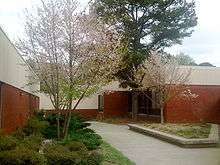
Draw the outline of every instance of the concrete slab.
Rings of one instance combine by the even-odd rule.
[[[144,135],[135,132],[129,131],[128,126],[122,125],[116,125],[97,122],[92,122],[91,128],[95,130],[99,134],[103,137],[103,139],[109,143],[120,151],[130,159],[138,165],[220,165],[220,148],[200,148],[192,149],[182,148],[160,140],[152,137],[148,137]]]

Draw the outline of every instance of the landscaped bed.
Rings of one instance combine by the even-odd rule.
[[[112,118],[97,119],[96,121],[105,123],[112,124],[123,125],[131,123],[139,123],[139,124],[144,122],[142,121],[133,120],[131,117],[110,117]]]
[[[206,124],[208,123],[202,124],[161,124],[157,123],[153,124],[145,123],[146,124],[141,124],[141,125],[146,127],[152,129],[163,132],[175,135],[189,139],[199,139],[208,138],[210,133],[211,128],[211,124]]]
[[[68,136],[66,138],[58,139],[56,133],[57,129],[56,122],[57,119],[56,114],[45,114],[42,112],[36,112],[35,115],[30,118],[27,123],[23,128],[20,128],[11,135],[7,135],[0,131],[0,165],[64,165],[131,165],[135,165],[120,152],[102,140],[101,136],[100,136],[91,129],[87,127],[91,125],[76,114],[72,114],[69,127],[70,129]],[[64,121],[63,118],[65,116],[60,116],[61,123]]]
[[[213,147],[217,146],[219,142],[218,130],[218,126],[215,124],[138,124],[128,124],[129,129],[133,131],[141,133],[145,135],[154,137],[177,145],[182,147],[189,148]]]

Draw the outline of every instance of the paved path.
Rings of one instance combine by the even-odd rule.
[[[103,137],[103,139],[119,150],[131,160],[135,162],[138,165],[220,165],[220,148],[212,148],[190,149],[186,149],[164,142],[160,140],[137,133],[130,131],[127,126],[122,126],[97,122],[92,122],[91,128],[95,130],[99,134]]]

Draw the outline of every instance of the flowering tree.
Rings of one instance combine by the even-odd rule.
[[[197,97],[196,95],[191,93],[190,89],[188,88],[187,84],[189,81],[189,77],[191,73],[191,69],[189,68],[181,68],[177,63],[174,58],[170,58],[161,54],[155,53],[157,52],[152,52],[148,60],[147,60],[136,70],[135,77],[135,81],[138,85],[138,90],[141,91],[145,91],[150,89],[153,93],[154,91],[158,99],[154,100],[146,95],[150,99],[157,104],[161,111],[161,123],[165,122],[164,121],[164,110],[166,106],[167,103],[172,99],[177,97],[192,98]]]
[[[118,60],[117,51],[120,39],[113,27],[107,26],[98,20],[92,10],[88,12],[83,11],[79,11],[78,4],[75,0],[55,0],[53,1],[42,1],[41,5],[36,7],[36,10],[31,12],[27,12],[25,22],[25,38],[21,38],[17,45],[22,54],[32,63],[32,66],[41,83],[41,90],[48,94],[55,110],[59,111],[64,110],[76,109],[77,106],[83,98],[93,93],[101,86],[108,82],[117,65],[116,66]],[[67,136],[71,115],[70,111],[65,117],[64,125],[62,129],[60,128],[59,113],[57,117],[57,133],[58,138]],[[75,104],[73,106],[73,100],[77,100]]]

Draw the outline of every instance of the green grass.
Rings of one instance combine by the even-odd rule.
[[[197,138],[208,138],[210,133],[211,125],[212,124],[143,124],[145,127],[157,130],[163,132],[179,136],[190,139]]]
[[[106,123],[111,124],[124,125],[134,123],[143,123],[143,121],[139,120],[138,121],[131,118],[132,117],[128,117],[124,116],[126,117],[113,117],[101,119],[96,119],[95,121]]]
[[[114,148],[109,144],[105,142],[103,142],[101,146],[102,153],[104,158],[104,160],[102,164],[103,165],[134,165],[136,164],[132,162],[119,151]]]

